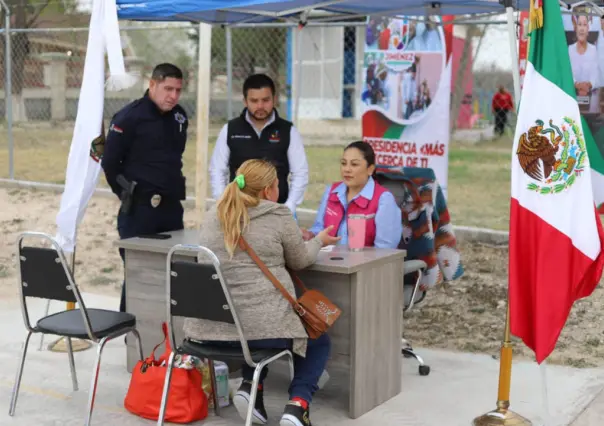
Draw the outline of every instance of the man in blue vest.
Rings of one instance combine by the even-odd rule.
[[[308,165],[301,136],[292,123],[281,118],[274,107],[275,95],[275,85],[271,78],[263,74],[256,74],[248,77],[243,86],[244,109],[240,116],[229,121],[220,132],[211,158],[209,170],[213,197],[219,199],[227,184],[234,179],[236,171],[242,163],[250,159],[265,159],[276,165],[279,181],[279,203],[286,204],[294,214],[298,205],[302,203],[308,180]],[[291,184],[287,183],[291,173]]]

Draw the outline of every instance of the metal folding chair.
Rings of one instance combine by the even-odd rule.
[[[143,359],[142,347],[139,334],[136,329],[136,318],[132,314],[102,309],[87,309],[76,284],[62,249],[52,237],[46,234],[37,232],[25,232],[19,235],[17,242],[18,278],[22,312],[25,326],[28,332],[24,345],[12,393],[9,414],[14,416],[30,337],[36,333],[58,335],[66,338],[69,361],[74,391],[78,390],[78,386],[71,342],[71,338],[90,340],[97,344],[97,354],[89,394],[87,414],[85,425],[90,425],[94,404],[102,351],[107,342],[131,331],[137,339],[141,359]],[[26,297],[31,297],[76,303],[79,308],[48,315],[48,311],[32,328],[30,321]],[[23,246],[23,240],[27,237],[36,238],[49,242],[52,248]]]
[[[168,363],[158,422],[159,426],[163,425],[173,366],[174,357],[178,354],[188,354],[208,361],[210,371],[215,415],[221,415],[216,392],[216,380],[213,361],[217,360],[227,362],[243,362],[255,369],[245,425],[250,426],[252,422],[253,412],[261,370],[268,364],[283,357],[288,357],[291,377],[293,380],[293,357],[291,351],[280,349],[250,349],[245,337],[245,333],[230,295],[227,284],[222,274],[220,263],[215,254],[208,248],[197,245],[179,245],[172,247],[167,256],[166,275],[167,301],[167,315],[170,344],[172,348]],[[201,319],[235,325],[238,332],[240,346],[215,345],[185,338],[180,345],[176,344],[173,326],[174,316]],[[203,253],[208,256],[210,263],[177,260],[172,260],[175,252]]]

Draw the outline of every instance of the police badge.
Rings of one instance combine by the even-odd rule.
[[[151,204],[153,208],[154,208],[158,207],[161,202],[162,197],[158,194],[154,194],[151,199]]]
[[[180,132],[182,132],[182,127],[186,120],[185,116],[179,112],[176,112],[174,116],[176,121],[179,123],[180,127]]]

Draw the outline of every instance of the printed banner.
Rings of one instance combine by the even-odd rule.
[[[563,14],[563,21],[577,100],[584,121],[583,126],[591,170],[594,197],[594,201],[600,213],[604,213],[604,32],[604,20],[592,16]],[[574,8],[572,12],[590,12],[589,8],[579,6]]]
[[[604,148],[604,37],[603,33],[604,21],[596,17],[571,15],[565,14],[563,18],[576,93],[580,109],[602,153]],[[573,10],[580,10],[578,7]]]
[[[451,58],[452,25],[443,30],[440,17],[369,17],[367,25],[362,98],[362,113],[363,139],[372,145],[376,153],[377,166],[433,168],[446,197],[447,189],[448,149],[450,137]]]

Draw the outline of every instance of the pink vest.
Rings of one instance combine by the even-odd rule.
[[[366,230],[365,247],[373,247],[376,235],[375,213],[377,213],[380,197],[387,189],[375,182],[373,198],[369,200],[364,197],[359,196],[348,205],[347,215],[356,214],[361,214],[370,216],[366,222]],[[340,201],[337,193],[333,192],[342,182],[337,182],[332,185],[329,196],[324,216],[324,227],[326,228],[332,225],[334,227],[330,233],[331,236],[336,236],[340,225],[344,217],[345,208]]]

